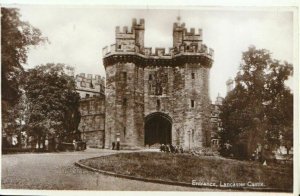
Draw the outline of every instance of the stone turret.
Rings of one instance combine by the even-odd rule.
[[[189,32],[187,28],[185,28],[185,23],[182,23],[178,22],[173,24],[173,46],[175,50],[180,51],[195,52],[201,50],[202,40],[202,29],[198,29],[198,31],[196,34],[195,29],[196,28],[191,28]]]
[[[145,28],[144,19],[140,19],[139,23],[136,22],[138,21],[134,18],[132,21],[132,26],[130,29],[126,26],[123,27],[123,31],[121,31],[119,26],[116,27],[116,32],[115,30],[116,36],[116,51],[125,51],[123,52],[130,51],[143,51],[144,47],[144,32]]]
[[[163,57],[167,59],[175,55],[178,55],[186,53],[191,54],[204,54],[212,60],[214,53],[213,49],[209,48],[204,44],[202,42],[202,29],[198,29],[196,33],[195,27],[189,30],[185,27],[185,23],[176,22],[173,26],[173,46],[167,49],[163,48],[155,48],[153,51],[151,47],[144,47],[144,41],[145,23],[144,19],[140,19],[138,24],[137,19],[134,18],[132,21],[132,27],[124,26],[121,31],[120,25],[116,27],[116,42],[108,47],[107,46],[103,48],[103,56],[111,55],[117,53],[138,53],[145,56],[150,57]],[[154,53],[151,52],[154,51]]]

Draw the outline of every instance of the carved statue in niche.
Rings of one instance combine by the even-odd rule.
[[[155,95],[162,95],[162,83],[160,78],[158,77],[156,77],[155,88]]]
[[[152,95],[162,95],[167,89],[168,74],[164,73],[162,69],[160,69],[150,74],[149,75],[149,94]]]

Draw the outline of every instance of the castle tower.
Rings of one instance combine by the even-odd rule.
[[[198,29],[198,32],[196,33],[194,28],[191,28],[189,32],[185,27],[185,23],[180,23],[180,19],[178,19],[178,22],[174,23],[173,26],[173,46],[175,49],[176,50],[183,51],[194,52],[200,49],[201,49],[202,39],[202,29]]]
[[[103,61],[106,71],[106,91],[105,148],[111,148],[112,142],[120,141],[122,148],[140,148],[149,145],[169,144],[180,145],[187,149],[208,146],[210,145],[210,109],[209,86],[209,74],[213,61],[213,50],[206,47],[202,42],[202,30],[195,32],[194,28],[187,30],[184,24],[175,23],[173,27],[173,47],[169,49],[170,53],[166,53],[166,49],[162,48],[155,48],[155,53],[152,53],[152,49],[144,46],[144,39],[145,23],[142,18],[138,24],[136,19],[133,19],[131,30],[125,26],[121,32],[119,27],[116,28],[116,43],[108,47],[103,48]]]
[[[178,22],[174,23],[173,26],[173,47],[179,49],[181,44],[183,43],[183,35],[185,27],[185,23],[180,24],[180,19],[178,19]]]
[[[122,51],[126,52],[132,51],[130,52],[141,51],[144,49],[144,30],[145,28],[144,23],[144,19],[141,19],[139,23],[138,24],[136,19],[133,19],[132,22],[132,26],[133,27],[129,28],[126,26],[124,26],[122,31],[121,31],[119,26],[116,27],[116,32],[115,30],[116,36],[116,46],[117,51]]]

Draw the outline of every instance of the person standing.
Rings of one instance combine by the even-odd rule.
[[[113,140],[112,145],[112,150],[116,149],[115,148],[115,142]]]
[[[118,151],[119,149],[120,151],[120,138],[118,136],[117,141],[117,147],[116,145]]]

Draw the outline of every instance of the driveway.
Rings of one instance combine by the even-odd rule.
[[[210,191],[207,189],[202,189],[190,187],[186,187],[158,184],[132,180],[114,177],[96,173],[80,168],[74,165],[75,162],[81,159],[107,155],[116,153],[116,151],[100,149],[88,149],[81,152],[40,153],[16,154],[2,155],[2,189],[26,189],[77,190],[115,190],[122,191],[120,190],[129,191]],[[127,151],[118,151],[122,153]]]

